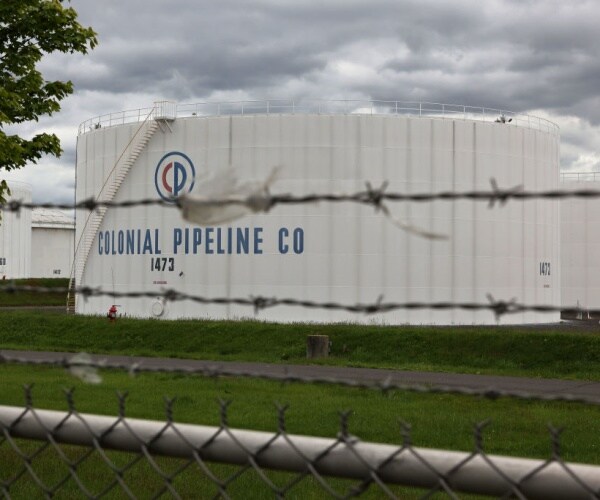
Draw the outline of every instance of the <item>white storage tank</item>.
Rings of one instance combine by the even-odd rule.
[[[35,278],[68,278],[71,272],[74,253],[75,223],[73,218],[58,210],[43,208],[38,208],[33,210],[31,215],[32,249],[31,276]]]
[[[17,212],[3,211],[1,215],[0,226],[0,279],[30,278],[31,252],[31,210],[23,209]],[[6,197],[8,202],[13,200],[31,203],[32,199],[32,190],[29,184],[9,180],[8,185],[12,194]]]
[[[600,310],[600,266],[598,262],[598,256],[600,252],[600,200],[596,198],[566,198],[561,201],[561,261],[562,303],[565,308],[579,308],[581,312],[568,318],[592,319],[589,310]],[[560,188],[567,190],[600,190],[600,173],[563,173],[561,177]]]
[[[191,301],[166,303],[159,295],[165,288],[208,297],[276,297],[348,304],[376,302],[381,295],[385,302],[488,302],[488,296],[530,304],[560,304],[559,255],[558,202],[549,200],[513,201],[489,209],[487,202],[461,201],[387,204],[397,220],[447,237],[436,241],[402,231],[370,206],[347,203],[276,206],[267,214],[249,216],[219,227],[196,227],[182,219],[177,209],[148,206],[95,212],[79,211],[76,216],[76,284],[108,290],[156,292],[155,298],[117,298],[120,312],[135,316],[235,318],[254,315],[250,308],[232,305],[204,305]],[[178,105],[154,119],[150,110],[107,115],[82,124],[77,146],[77,202],[91,197],[116,201],[168,197],[198,190],[207,178],[232,166],[243,180],[266,180],[275,167],[280,168],[271,192],[296,194],[353,192],[364,190],[367,180],[377,187],[388,180],[388,190],[408,193],[489,190],[492,177],[502,189],[521,185],[527,190],[557,189],[559,166],[559,134],[556,125],[538,118],[493,114],[481,109],[404,103],[323,103],[302,107],[292,103],[266,102],[206,105]],[[276,321],[343,321],[428,324],[496,323],[493,313],[464,310],[405,310],[370,316],[326,310],[278,307],[261,311],[259,318]],[[77,313],[105,314],[113,301],[110,296],[76,300]],[[526,313],[504,316],[502,323],[557,322],[559,314]]]

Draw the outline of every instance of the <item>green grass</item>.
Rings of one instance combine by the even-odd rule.
[[[116,390],[129,391],[127,417],[164,419],[162,395],[177,396],[174,415],[176,421],[209,425],[219,425],[217,398],[232,400],[229,412],[229,426],[274,432],[277,426],[274,402],[289,403],[287,426],[289,433],[334,437],[338,429],[338,410],[352,409],[349,431],[363,440],[401,444],[398,419],[411,423],[414,446],[472,451],[472,423],[490,418],[492,422],[483,434],[487,453],[538,458],[550,457],[550,442],[546,425],[565,426],[562,441],[563,458],[568,461],[599,464],[600,460],[600,409],[576,404],[517,401],[505,399],[491,401],[461,396],[408,394],[396,391],[385,394],[371,390],[283,383],[231,378],[212,379],[168,374],[145,374],[132,378],[121,372],[103,372],[104,382],[97,386],[85,385],[62,370],[29,366],[1,365],[0,372],[2,383],[1,404],[23,405],[22,383],[33,382],[34,407],[65,410],[67,406],[60,387],[75,387],[74,399],[79,412],[117,415]],[[193,465],[174,484],[184,498],[205,498],[216,494],[216,489]],[[148,497],[165,483],[144,461],[125,474],[127,482],[139,496]],[[42,479],[51,483],[68,474],[68,469],[57,458],[56,453],[50,447],[31,463]],[[273,496],[260,482],[255,472],[245,472],[231,487],[230,494],[236,498],[264,498]],[[96,492],[114,476],[96,453],[77,473]],[[5,441],[0,447],[0,476],[4,479],[18,470],[22,463]],[[313,479],[303,482],[292,490],[292,498],[323,498],[324,493]],[[26,474],[11,491],[13,498],[40,497]],[[78,489],[70,479],[61,490],[60,498],[71,498]],[[211,469],[220,477],[235,472],[235,467],[211,464]],[[157,461],[162,468],[172,470],[183,462],[164,458]],[[133,457],[127,454],[112,452],[110,458],[121,464]],[[290,480],[292,476],[282,473],[267,473],[276,482]],[[333,483],[341,492],[355,483],[334,479]],[[419,496],[413,490],[394,490],[401,498]],[[84,452],[75,447],[65,447],[69,457],[80,456]],[[18,439],[19,445],[31,453],[38,446]],[[381,498],[381,491],[372,488],[366,498]],[[114,497],[124,496],[117,487]]]
[[[43,306],[66,306],[66,294],[63,292],[43,292],[45,293],[31,292],[6,293],[6,287],[11,285],[16,286],[35,286],[49,288],[68,288],[68,278],[31,278],[29,279],[5,280],[0,280],[0,307]]]
[[[256,321],[204,321],[198,320],[172,321],[121,319],[112,324],[102,317],[73,316],[33,311],[2,311],[0,315],[0,347],[11,349],[25,349],[175,357],[214,360],[236,360],[277,363],[305,363],[305,337],[310,333],[328,334],[332,342],[332,355],[320,364],[430,371],[511,375],[588,380],[600,380],[600,335],[594,330],[580,331],[558,327],[420,327],[410,326],[390,327],[343,324],[325,325],[267,323]]]

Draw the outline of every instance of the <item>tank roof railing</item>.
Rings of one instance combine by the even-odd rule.
[[[560,181],[600,181],[600,172],[560,172]]]
[[[123,111],[101,115],[87,120],[79,125],[78,135],[101,128],[144,121],[148,116],[158,119],[173,119],[183,117],[197,117],[264,114],[268,115],[323,114],[394,115],[460,119],[502,123],[559,134],[558,125],[544,118],[491,108],[419,101],[337,100],[248,100],[227,102],[203,102],[191,104],[178,104],[172,101],[158,101],[151,107]],[[169,108],[169,117],[164,117],[165,108]]]

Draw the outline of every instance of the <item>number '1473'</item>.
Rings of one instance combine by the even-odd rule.
[[[151,257],[151,271],[174,271],[174,257],[169,258],[163,257]]]
[[[545,276],[550,276],[551,274],[551,264],[548,262],[540,262],[539,267],[539,271],[540,275]]]

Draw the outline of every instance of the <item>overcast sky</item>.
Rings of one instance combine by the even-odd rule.
[[[80,121],[112,111],[151,106],[156,99],[170,99],[187,102],[277,98],[298,100],[310,98],[346,99],[421,100],[498,108],[546,117],[561,126],[561,169],[576,171],[600,170],[600,22],[600,3],[596,0],[413,0],[318,0],[208,0],[72,0],[71,5],[79,12],[81,24],[91,25],[99,34],[99,46],[87,56],[47,56],[41,67],[47,79],[72,79],[76,90],[64,103],[61,113],[21,129],[25,135],[44,130],[58,133],[65,151],[62,159],[49,158],[6,177],[32,183],[35,201],[73,201],[76,133]]]

